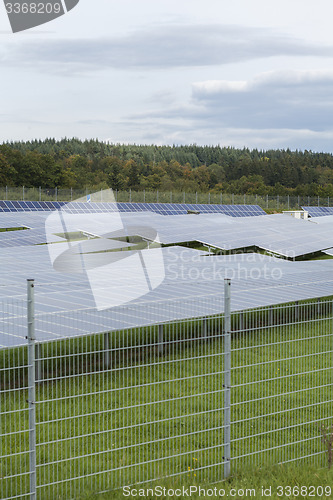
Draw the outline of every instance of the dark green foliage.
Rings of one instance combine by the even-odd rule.
[[[69,139],[65,138],[59,141],[48,139],[41,141],[13,142],[0,145],[0,185],[52,188],[56,187],[80,189],[86,187],[101,189],[109,187],[119,190],[147,190],[201,192],[219,192],[240,194],[320,196],[333,196],[333,155],[326,153],[316,153],[309,151],[271,150],[265,151],[216,146],[183,145],[179,146],[131,145],[111,144],[92,139],[83,141],[75,138]]]

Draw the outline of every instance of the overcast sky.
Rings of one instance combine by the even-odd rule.
[[[264,149],[273,148],[286,148],[333,152],[333,4],[330,0],[125,0],[80,0],[78,6],[64,16],[44,25],[22,33],[12,34],[3,3],[0,4],[0,44],[1,78],[0,141],[55,137],[97,138],[121,143],[172,144],[213,144]]]

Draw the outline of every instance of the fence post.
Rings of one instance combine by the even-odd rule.
[[[5,198],[7,202],[8,199],[8,187],[6,184],[6,193]]]
[[[41,186],[39,186],[39,201],[41,201]]]
[[[145,204],[145,190],[144,188],[143,197],[143,201]]]
[[[129,190],[129,203],[131,203],[131,187]]]
[[[71,186],[71,202],[73,198],[73,190]]]
[[[290,208],[290,198],[288,194],[287,196],[287,205],[288,211]]]
[[[225,279],[224,282],[224,352],[225,364],[224,387],[225,394],[224,401],[224,478],[229,477],[230,473],[231,445],[230,446],[231,435],[230,431],[231,413],[231,289],[231,279]]]
[[[35,343],[36,339],[35,334],[34,303],[34,280],[29,279],[27,282],[27,321],[28,333],[27,337],[28,343],[28,393],[29,415],[29,459],[30,481],[30,500],[36,500],[36,412],[35,403],[36,399],[35,386]]]
[[[266,207],[268,210],[268,195],[266,195]]]
[[[156,203],[159,203],[159,193],[157,189],[156,196]]]
[[[25,201],[25,189],[23,185],[22,190],[22,201]]]

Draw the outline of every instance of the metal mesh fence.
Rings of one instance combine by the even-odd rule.
[[[203,192],[165,191],[152,190],[134,191],[131,190],[123,191],[116,190],[113,192],[114,200],[119,202],[158,203],[181,203],[196,204],[257,205],[261,206],[265,210],[296,210],[303,206],[322,206],[327,207],[332,206],[333,200],[328,196],[296,196],[274,195],[274,196],[254,194],[239,194],[216,192]],[[42,188],[28,188],[23,186],[17,187],[4,186],[0,188],[0,200],[41,201],[65,201],[69,202],[79,199],[83,199],[92,192],[94,193],[94,202],[99,202],[112,201],[106,198],[103,191],[97,191],[93,188],[73,189],[51,188],[46,189]]]
[[[1,348],[0,353],[0,498],[28,498],[30,493],[30,467],[29,460],[30,456],[29,445],[29,407],[27,402],[29,389],[28,378],[28,352],[26,346],[11,348]],[[17,338],[17,332],[22,321],[26,321],[26,304],[24,300],[9,300],[1,302],[0,310],[0,326],[1,332],[13,340],[14,345]]]
[[[250,464],[277,463],[297,461],[311,457],[311,463],[321,465],[325,463],[319,426],[331,424],[333,412],[333,376],[332,356],[333,350],[332,327],[332,301],[314,301],[300,304],[292,304],[246,312],[233,315],[232,374],[232,445],[231,459],[235,466]]]
[[[207,338],[207,320],[188,321],[115,332],[42,344],[39,348],[37,393],[36,402],[37,440],[37,490],[41,498],[72,498],[77,491],[104,491],[126,485],[146,482],[165,477],[196,474],[195,470],[202,470],[208,481],[222,476],[219,472],[223,459],[223,339],[220,320]]]
[[[245,466],[296,461],[325,466],[326,460],[320,427],[332,424],[333,396],[332,334],[333,300],[320,300],[231,313],[229,320],[223,314],[205,318],[191,319],[52,341],[35,345],[35,359],[33,367],[35,378],[36,499],[73,498],[80,492],[100,492],[135,484],[155,481],[167,477],[195,478],[203,484],[222,480],[230,463],[231,473]],[[0,414],[1,418],[0,455],[0,498],[35,498],[31,490],[30,473],[33,440],[29,440],[28,369],[27,347],[0,350]],[[57,321],[57,316],[47,314],[36,316],[36,330],[45,329],[51,321]]]

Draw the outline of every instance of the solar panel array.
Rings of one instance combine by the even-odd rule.
[[[138,234],[153,247],[158,241],[169,245],[178,242],[197,241],[226,250],[256,246],[284,255],[294,256],[333,248],[332,217],[307,220],[300,220],[280,214],[273,215],[245,214],[246,206],[149,204],[123,203],[0,202],[0,227],[26,227],[31,229],[0,232],[0,253],[1,271],[0,294],[0,347],[21,345],[26,342],[26,314],[11,309],[7,301],[26,300],[26,279],[35,278],[37,333],[39,342],[66,336],[74,336],[216,314],[223,312],[223,280],[227,277],[232,279],[232,310],[238,310],[318,297],[333,295],[333,260],[304,262],[292,262],[255,254],[219,256],[183,247],[149,248],[136,247]],[[68,243],[65,239],[71,232],[87,234],[85,239]],[[201,207],[208,212],[197,215],[187,213],[199,211]],[[231,208],[234,213],[224,213],[219,210]]]
[[[219,213],[169,215],[165,217],[160,214],[146,211],[138,212],[79,212],[56,210],[57,211],[5,212],[0,213],[0,227],[27,227],[32,229],[15,231],[0,231],[0,247],[11,247],[64,241],[64,232],[80,232],[88,238],[96,237],[117,239],[137,235],[149,241],[157,240],[164,245],[195,241],[223,250],[232,250],[251,247],[256,247],[291,258],[333,248],[333,233],[330,229],[331,216],[311,218],[311,221],[298,219],[279,214],[251,217],[233,217]]]
[[[24,297],[26,288],[25,278],[35,275],[36,319],[36,333],[38,341],[46,341],[67,336],[77,336],[126,328],[136,327],[193,317],[209,316],[223,312],[224,296],[224,278],[232,278],[232,310],[240,310],[292,301],[333,295],[333,261],[292,262],[256,254],[208,257],[197,251],[178,247],[163,249],[164,269],[153,259],[159,250],[145,250],[142,255],[151,259],[155,268],[154,274],[164,279],[157,288],[122,305],[99,310],[94,305],[94,297],[86,274],[71,274],[58,273],[52,268],[45,247],[24,248],[22,254],[3,249],[0,254],[5,263],[4,281],[0,289],[0,298]],[[26,342],[26,317],[21,312],[15,316],[10,308],[5,308],[1,320],[0,347],[21,345]],[[131,271],[128,276],[123,276],[117,280],[109,280],[102,292],[117,299],[121,295],[131,296],[136,287],[131,281]],[[33,260],[30,271],[25,264]],[[12,285],[13,276],[17,278]]]
[[[189,241],[198,241],[205,245],[225,251],[255,247],[288,257],[292,258],[321,251],[333,247],[333,233],[321,224],[315,224],[307,220],[299,219],[280,214],[243,218],[231,218],[224,215],[206,214],[197,216],[191,215],[162,218],[152,218],[151,223],[158,233],[159,241],[164,244],[174,244]],[[149,234],[143,227],[137,229],[137,233],[143,237],[149,238]]]
[[[301,208],[309,213],[310,217],[320,217],[329,215],[333,215],[333,207],[309,206],[305,207],[302,206]]]
[[[25,201],[2,201],[0,203],[0,212],[40,211],[44,211],[65,210],[71,213],[128,212],[136,212],[149,211],[164,215],[168,215],[185,214],[189,211],[204,213],[222,213],[234,217],[243,217],[265,215],[264,210],[257,205],[225,205],[203,204],[142,203],[129,203],[117,202],[111,203],[95,202],[91,203],[79,202]]]

